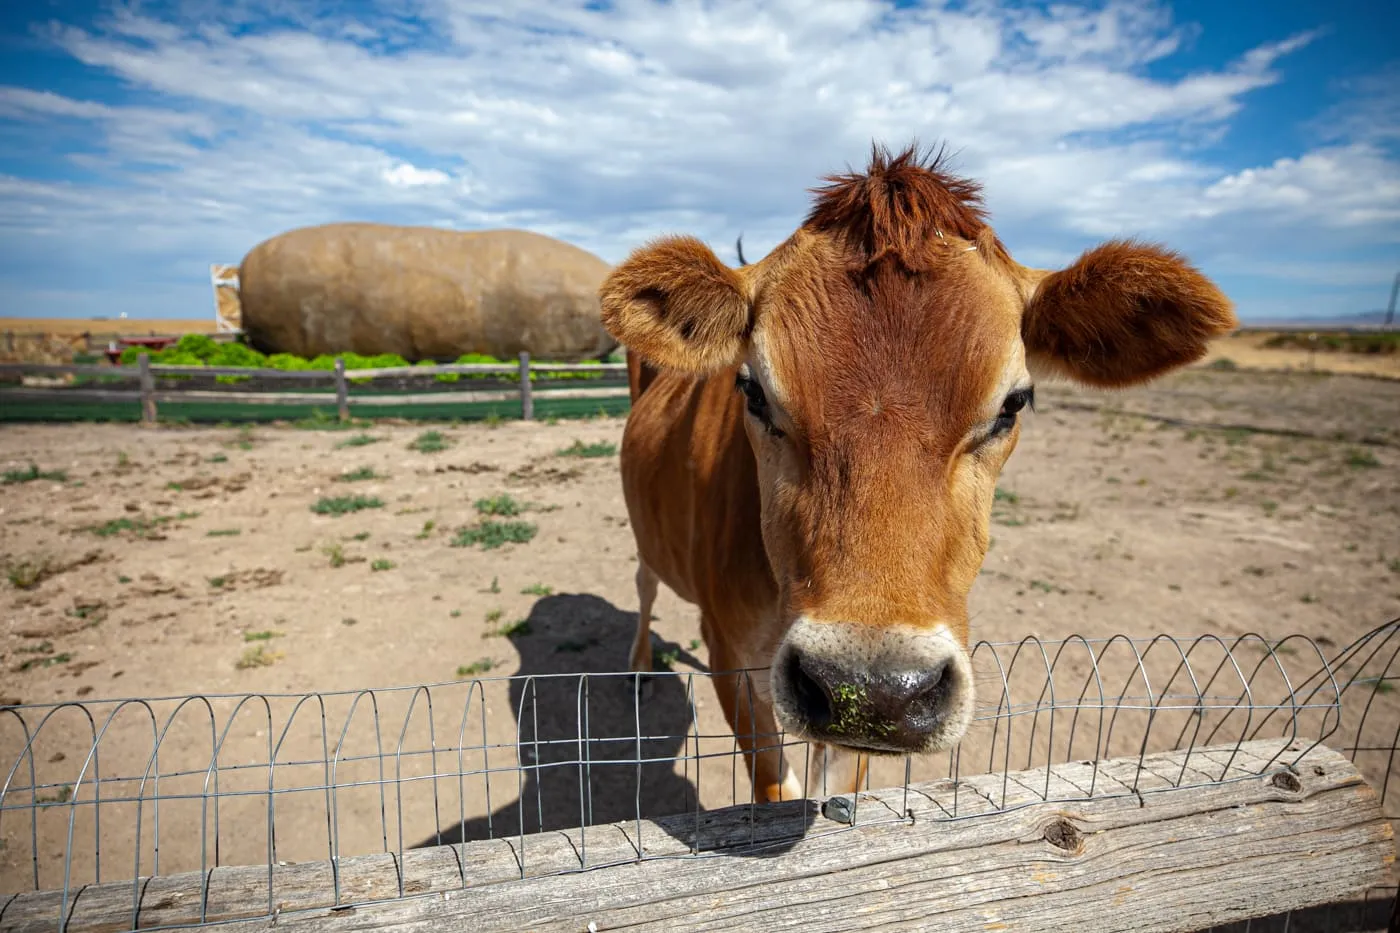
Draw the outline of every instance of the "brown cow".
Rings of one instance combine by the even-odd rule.
[[[634,671],[651,670],[649,621],[659,579],[698,608],[725,715],[748,755],[755,794],[762,800],[792,799],[805,793],[776,739],[781,733],[857,757],[844,786],[852,791],[864,775],[866,754],[923,753],[947,748],[962,738],[974,710],[966,598],[987,552],[990,510],[998,474],[1018,441],[1020,412],[1033,401],[1033,378],[1062,377],[1096,387],[1130,386],[1201,358],[1210,339],[1237,326],[1231,303],[1210,280],[1164,248],[1119,240],[1099,245],[1059,272],[1030,269],[1015,262],[986,221],[978,184],[946,173],[942,158],[875,148],[867,172],[829,177],[801,227],[759,262],[733,270],[691,236],[665,237],[638,250],[610,273],[600,290],[604,326],[628,348],[633,404],[621,447],[621,474],[638,552],[639,623],[631,660]]]

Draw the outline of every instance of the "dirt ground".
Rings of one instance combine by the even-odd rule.
[[[1220,365],[1222,360],[1243,369],[1310,372],[1323,371],[1337,373],[1378,376],[1400,380],[1400,354],[1358,354],[1308,350],[1280,347],[1267,347],[1263,345],[1277,332],[1255,331],[1242,331],[1214,342],[1204,363]]]
[[[111,782],[102,830],[103,878],[131,877],[133,852],[150,873],[160,835],[160,872],[267,860],[271,800],[276,796],[276,859],[307,859],[349,854],[448,839],[580,823],[580,780],[594,781],[586,823],[748,799],[747,780],[727,756],[732,745],[710,682],[684,675],[706,669],[695,610],[662,587],[653,632],[679,677],[659,677],[635,704],[631,678],[603,676],[624,670],[635,618],[634,555],[614,452],[623,419],[437,426],[447,445],[434,453],[411,446],[430,427],[382,424],[351,432],[280,427],[139,429],[115,424],[0,428],[0,469],[66,474],[0,486],[0,548],[12,578],[0,592],[0,704],[82,701],[54,713],[34,745],[38,783],[75,784],[95,730],[102,730],[100,771]],[[1335,648],[1400,615],[1400,382],[1342,375],[1229,372],[1195,368],[1150,387],[1109,395],[1046,385],[1000,483],[991,551],[971,598],[973,639],[1009,643],[1034,635],[1053,647],[1068,636],[1303,634]],[[74,791],[60,791],[37,822],[24,810],[0,813],[0,891],[60,886],[70,816],[74,817],[74,879],[96,877],[92,808],[62,806]],[[483,520],[476,503],[508,493],[534,537],[495,548],[451,543]],[[0,765],[15,762],[25,740],[19,717],[0,712]],[[312,510],[321,499],[359,496],[380,504],[336,516]],[[268,696],[119,706],[109,700],[194,695]],[[217,745],[222,816],[203,804]],[[514,771],[517,738],[523,760],[562,767],[525,779]],[[1394,694],[1377,696],[1376,717],[1400,717]],[[471,680],[519,673],[540,676],[533,683]],[[550,675],[598,672],[584,695],[577,679]],[[704,784],[692,759],[713,753]],[[44,711],[26,711],[23,723],[33,733]],[[591,720],[584,740],[575,725],[586,706]],[[29,758],[12,784],[28,786]],[[582,778],[581,754],[600,772]],[[338,772],[322,763],[339,746]]]

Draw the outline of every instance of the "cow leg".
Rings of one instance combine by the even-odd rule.
[[[631,651],[631,670],[635,672],[650,672],[653,668],[653,655],[650,642],[650,626],[654,604],[658,591],[658,577],[644,561],[639,558],[635,579],[639,602],[639,609],[637,627]]]
[[[757,696],[749,673],[742,672],[742,662],[717,638],[710,646],[711,671],[722,672],[712,678],[724,714],[744,754],[752,784],[754,799],[760,802],[801,799],[804,792],[802,782],[785,761],[782,748],[783,736],[770,704]],[[715,630],[709,625],[702,625],[702,630],[709,632]]]

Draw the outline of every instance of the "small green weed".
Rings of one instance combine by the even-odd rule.
[[[600,442],[588,444],[576,439],[571,446],[557,451],[557,456],[562,456],[586,458],[596,458],[612,456],[617,449],[615,444],[608,442]]]
[[[243,637],[244,642],[249,643],[270,641],[272,638],[282,637],[284,633],[276,630],[266,630],[262,631],[244,632]]]
[[[440,452],[447,449],[449,445],[448,439],[440,432],[435,430],[421,433],[415,440],[408,445],[409,449],[424,453],[431,453]]]
[[[219,454],[215,454],[208,458],[208,463],[224,463],[228,462],[228,457],[220,452]]]
[[[362,432],[334,445],[337,449],[359,447],[366,446],[378,442],[383,439]]]
[[[450,543],[452,547],[468,547],[479,545],[485,550],[496,549],[506,544],[519,544],[528,543],[536,536],[538,529],[534,523],[522,521],[510,521],[502,522],[486,520],[475,526],[460,528]]]
[[[245,650],[235,664],[235,669],[242,670],[271,666],[284,656],[279,652],[269,650],[266,644],[260,643]]]
[[[478,513],[484,515],[511,517],[519,514],[526,507],[517,501],[508,493],[502,493],[492,497],[479,499],[475,503],[475,507]]]
[[[467,678],[476,676],[491,671],[495,666],[495,662],[489,658],[485,658],[468,665],[461,665],[456,670],[456,675],[460,678]]]
[[[493,577],[490,586],[483,591],[492,594],[499,594],[501,591],[499,584],[498,577]]]
[[[384,476],[376,473],[372,466],[363,466],[353,471],[341,474],[335,477],[335,481],[342,482],[354,482],[388,478]]]
[[[1380,462],[1370,450],[1354,449],[1347,452],[1345,462],[1348,467],[1356,469],[1380,468]]]
[[[1013,505],[1019,502],[1019,497],[1016,493],[1004,490],[998,486],[994,492],[994,502],[1005,502]]]
[[[324,497],[310,507],[311,511],[317,514],[336,516],[337,517],[366,509],[383,507],[384,503],[376,497],[358,496]]]
[[[218,529],[212,530],[206,533],[206,537],[226,537],[237,536],[241,534],[241,530],[234,528],[232,529]]]
[[[499,621],[503,614],[503,610],[498,608],[488,611],[485,615],[485,621],[489,624],[493,624]]]
[[[543,597],[552,595],[553,591],[552,587],[540,583],[536,583],[525,587],[520,591],[524,595],[530,595]]]
[[[371,570],[377,572],[391,570],[396,566],[393,562],[386,558],[379,558],[371,561]]]
[[[420,532],[415,535],[415,538],[420,540],[429,538],[436,525],[435,521],[429,520],[424,523]]]
[[[5,559],[5,574],[11,585],[18,589],[32,589],[45,579],[61,570],[49,555],[40,555]]]
[[[679,649],[674,649],[663,650],[659,648],[653,648],[653,669],[660,670],[669,671],[679,658]]]
[[[531,633],[531,627],[527,619],[519,619],[483,634],[482,638],[523,636]]]
[[[41,480],[46,480],[58,482],[64,482],[68,479],[66,472],[61,470],[49,471],[43,471],[35,464],[31,462],[27,469],[11,470],[5,471],[3,475],[3,485],[24,483]]]
[[[199,516],[199,512],[181,512],[174,516],[157,516],[150,518],[138,517],[134,519],[125,517],[114,519],[100,525],[89,526],[85,529],[101,537],[110,537],[129,532],[139,538],[148,537],[160,527],[169,523],[188,520]]]

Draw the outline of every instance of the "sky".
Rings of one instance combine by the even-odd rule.
[[[736,235],[753,261],[799,225],[821,176],[864,166],[872,144],[947,146],[956,171],[981,181],[994,225],[1019,262],[1058,269],[1104,238],[1136,237],[1176,248],[1226,289],[1244,320],[1355,314],[1385,307],[1400,255],[1400,4],[1384,0],[1031,3],[843,0],[352,0],[11,0],[0,5],[0,316],[212,317],[209,263],[235,263],[260,240],[298,226],[353,219],[467,229],[526,228],[573,242],[612,263],[659,233],[694,233],[733,263]]]

